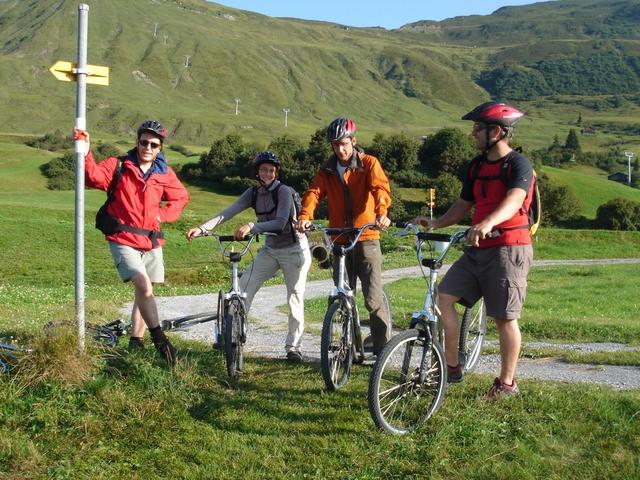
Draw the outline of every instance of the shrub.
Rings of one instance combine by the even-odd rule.
[[[635,231],[640,230],[640,203],[621,198],[616,198],[598,207],[595,222],[597,228],[613,230],[628,230]]]
[[[419,149],[418,156],[421,165],[424,171],[431,176],[437,176],[443,173],[447,173],[458,176],[464,173],[467,163],[477,154],[471,137],[460,130],[456,128],[444,128],[427,138]]]
[[[434,211],[437,215],[441,215],[447,211],[448,209],[460,196],[462,185],[461,181],[455,176],[449,173],[443,173],[435,179],[430,180],[426,184],[426,188],[433,188],[436,190],[435,195],[435,206]],[[425,207],[424,211],[428,212],[428,208]]]
[[[67,153],[60,157],[54,158],[49,162],[41,166],[41,171],[47,178],[47,188],[51,190],[73,190],[75,187],[75,155],[71,153]]]
[[[28,140],[24,143],[30,147],[52,151],[68,150],[74,148],[74,144],[72,138],[69,136],[64,136],[60,130],[57,130],[53,133],[48,133],[41,137]]]
[[[168,148],[179,153],[187,157],[194,156],[197,154],[188,150],[185,146],[181,145],[172,145]]]
[[[581,209],[581,201],[566,185],[559,185],[544,174],[539,174],[538,179],[540,190],[542,209],[542,225],[567,225],[574,221],[579,216]]]

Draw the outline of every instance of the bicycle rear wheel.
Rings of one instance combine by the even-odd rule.
[[[351,315],[346,302],[336,301],[329,306],[324,318],[321,339],[321,368],[323,377],[327,390],[334,391],[342,387],[348,380],[353,360],[353,346],[348,334],[352,323]]]
[[[459,343],[459,362],[463,367],[464,374],[470,373],[476,368],[481,354],[483,344],[486,334],[486,310],[484,300],[480,299],[472,308],[465,308],[462,316]]]
[[[97,325],[89,323],[85,323],[85,339],[90,340],[102,346],[110,347],[114,347],[117,345],[119,337],[118,332],[120,322],[112,322],[111,324],[103,325]],[[54,321],[46,324],[44,328],[46,333],[53,333],[58,329],[65,329],[77,331],[77,326],[74,322],[66,321]]]
[[[445,363],[443,350],[437,341],[429,342],[425,333],[416,329],[411,329],[394,336],[385,346],[370,376],[368,392],[368,403],[371,416],[377,427],[391,434],[406,434],[425,422],[437,411],[443,398],[446,386]]]
[[[243,370],[243,346],[245,339],[245,332],[244,332],[246,317],[244,304],[241,298],[235,297],[230,299],[226,307],[223,321],[224,337],[224,349],[228,375],[233,381],[238,379]]]

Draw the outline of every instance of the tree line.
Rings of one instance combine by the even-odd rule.
[[[402,133],[394,134],[376,134],[369,145],[361,145],[367,153],[378,157],[392,184],[392,206],[389,217],[398,221],[406,220],[429,213],[425,198],[418,200],[400,199],[397,187],[427,189],[436,188],[435,216],[444,213],[459,196],[468,161],[477,154],[472,138],[460,129],[447,127],[420,140]],[[542,172],[542,165],[564,166],[576,161],[601,167],[609,161],[607,155],[582,152],[576,132],[572,129],[562,145],[557,137],[548,148],[528,151],[516,141],[512,146],[523,148],[524,152],[533,162],[538,174],[543,206],[543,224],[571,228],[595,228],[640,230],[640,203],[619,199],[604,204],[599,209],[595,220],[581,217],[581,201],[566,185],[558,184]],[[208,152],[202,153],[197,161],[184,164],[177,172],[183,181],[226,193],[240,193],[255,182],[252,172],[253,157],[265,146],[243,140],[241,135],[233,133],[214,140]],[[306,144],[296,138],[286,135],[272,139],[266,148],[277,154],[282,163],[279,179],[302,193],[306,190],[319,167],[332,153],[325,136],[325,128],[320,128],[313,133]],[[73,152],[67,152],[62,156],[42,166],[42,173],[48,177],[48,187],[54,189],[74,189]],[[115,146],[98,142],[93,147],[96,160],[121,154]],[[57,147],[61,142],[56,135],[49,134],[37,140],[38,148],[47,148],[47,140]],[[188,153],[184,147],[177,145],[168,147],[184,154]],[[321,218],[326,212],[326,206],[320,208],[317,213]]]

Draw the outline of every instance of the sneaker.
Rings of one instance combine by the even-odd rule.
[[[129,340],[128,346],[130,350],[133,350],[144,349],[145,347],[144,343],[143,338],[139,337],[135,337],[131,336]]]
[[[302,355],[299,351],[295,351],[291,350],[292,351],[287,352],[286,358],[288,362],[295,363],[301,363],[303,359]]]
[[[463,372],[462,365],[458,364],[457,366],[453,367],[447,365],[447,383],[458,383],[462,382],[463,378]]]
[[[493,384],[485,394],[482,398],[485,400],[494,400],[499,398],[517,395],[519,394],[519,389],[515,378],[512,385],[508,385],[504,383],[498,378],[496,378]]]

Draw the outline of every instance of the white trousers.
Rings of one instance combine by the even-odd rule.
[[[246,294],[246,306],[249,311],[254,297],[265,281],[273,277],[280,268],[283,272],[287,291],[287,300],[289,308],[288,323],[288,332],[285,347],[286,351],[299,351],[304,328],[304,295],[306,284],[307,274],[311,264],[311,255],[306,237],[289,247],[276,249],[268,247],[262,247],[257,254],[255,259],[242,275],[240,279],[240,287]]]

